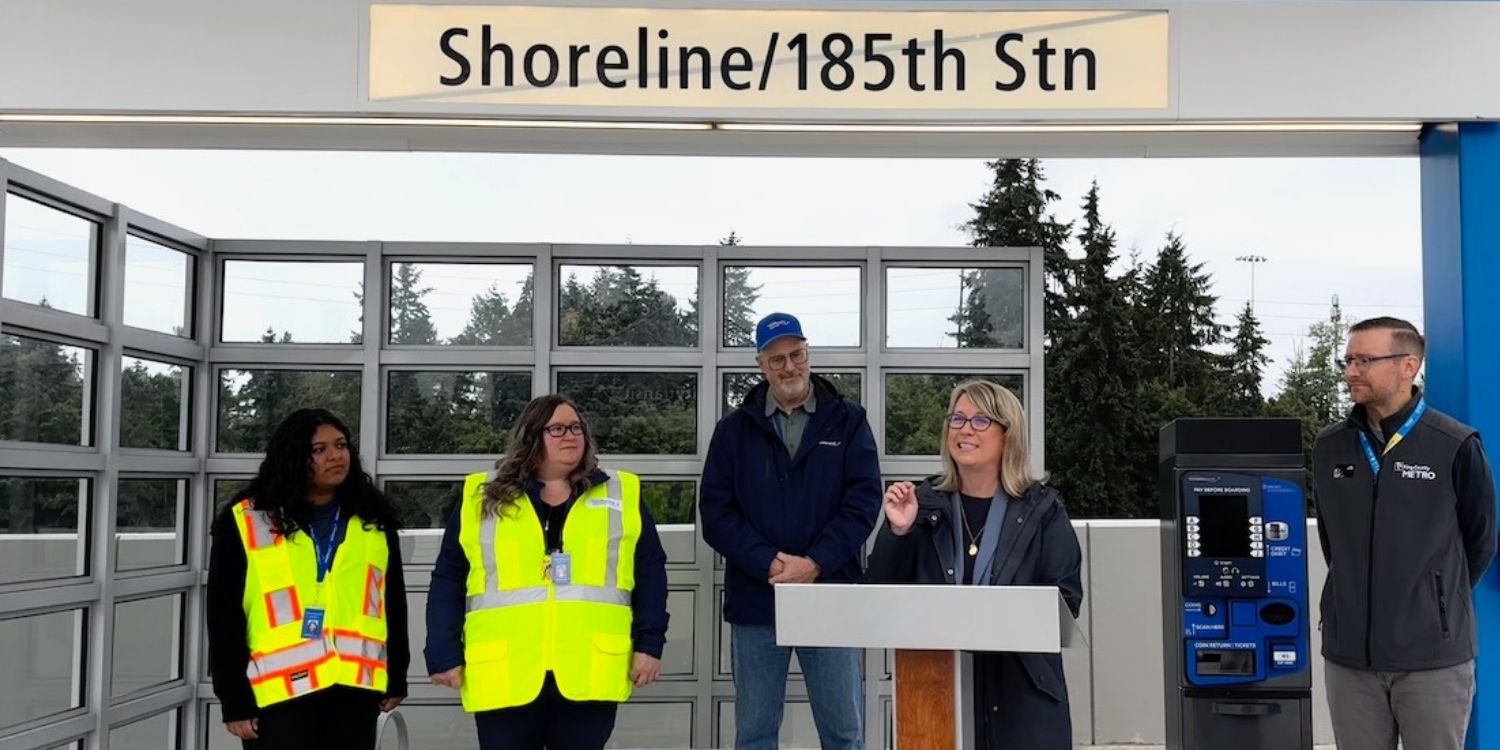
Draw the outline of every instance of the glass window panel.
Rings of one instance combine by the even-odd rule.
[[[120,444],[124,447],[185,451],[189,449],[187,409],[190,367],[127,356],[122,358],[121,402],[121,428]]]
[[[667,633],[667,642],[663,652],[661,673],[665,676],[690,676],[694,674],[695,640],[695,611],[696,593],[693,589],[669,590],[667,604],[669,616],[669,625]]]
[[[608,454],[696,454],[697,373],[661,372],[610,372],[606,373],[562,372],[557,375],[558,390],[578,403],[601,452]]]
[[[96,257],[100,230],[100,224],[10,192],[5,197],[3,297],[80,315],[92,315],[94,310]]]
[[[83,545],[86,501],[90,488],[90,480],[69,478],[0,477],[0,584],[85,575],[87,571],[87,546]]]
[[[183,337],[192,337],[190,291],[194,277],[195,258],[190,254],[130,233],[126,238],[125,261],[125,279],[123,320],[126,325]]]
[[[414,680],[413,684],[428,683],[425,661],[421,654],[425,647],[427,634],[427,625],[426,608],[427,592],[408,588],[406,596],[408,616],[408,639],[414,653],[408,668],[408,676]],[[402,706],[403,713],[408,707]]]
[[[76,609],[33,616],[0,620],[0,694],[6,697],[0,701],[0,729],[81,706],[84,683],[84,610]]]
[[[463,482],[459,480],[388,481],[383,485],[386,494],[396,508],[402,522],[402,529],[399,533],[403,562],[410,564],[431,564],[436,560],[444,530],[449,519],[461,500]]]
[[[692,746],[693,705],[687,702],[662,703],[658,702],[633,701],[621,705],[618,710],[615,728],[605,747],[625,749],[649,749],[688,748]]]
[[[508,444],[510,430],[531,398],[531,374],[523,372],[390,371],[388,375],[386,453],[391,454],[500,454]]]
[[[360,343],[362,339],[363,264],[358,262],[258,261],[230,260],[224,263],[222,341],[229,342],[295,343]]]
[[[113,636],[111,697],[117,697],[135,691],[181,678],[183,594],[168,595],[114,604],[115,618]]]
[[[694,524],[696,516],[696,482],[691,480],[660,480],[642,479],[641,486],[642,497],[656,525],[681,524]]]
[[[814,723],[810,704],[806,701],[786,701],[783,721],[778,739],[778,746],[783,747],[811,748],[820,746],[820,740]],[[733,746],[735,734],[734,701],[722,701],[717,704],[719,746],[726,747]]]
[[[115,727],[110,731],[109,746],[111,750],[171,750],[178,747],[179,721],[179,711],[174,709],[128,724]]]
[[[695,266],[561,265],[559,272],[559,344],[565,346],[649,346],[696,347],[699,343],[698,293],[699,269]]]
[[[723,345],[727,347],[754,347],[755,324],[771,312],[789,313],[799,318],[812,347],[858,347],[861,340],[861,303],[863,298],[860,267],[768,267],[726,266],[723,270]]]
[[[359,371],[318,371],[271,369],[258,370],[226,369],[220,372],[219,387],[217,451],[261,453],[271,434],[281,421],[299,408],[324,408],[338,416],[348,427],[356,440],[359,433],[361,375]]]
[[[431,263],[392,263],[391,268],[391,289],[389,301],[390,343],[395,345],[530,346],[533,340],[532,266],[527,264]]]
[[[211,536],[207,531],[222,510],[227,507],[237,493],[250,484],[251,478],[220,478],[212,479],[213,497],[213,503],[212,507],[201,520],[193,521],[202,525],[205,529],[202,546],[205,560],[209,560],[212,541]]]
[[[928,374],[909,374],[887,373],[886,378],[886,454],[891,455],[937,455],[945,428],[944,419],[952,389],[962,382],[978,378],[989,379],[1011,390],[1025,403],[1022,375],[1018,373],[984,374],[956,373]]]
[[[115,536],[117,543],[116,570],[130,570],[175,565],[185,563],[182,515],[187,505],[188,482],[184,479],[121,479],[118,484],[116,528]]]
[[[740,406],[750,391],[764,380],[763,374],[756,372],[727,372],[722,375],[723,385],[721,406],[722,414],[727,414]],[[862,374],[857,372],[820,371],[815,374],[829,381],[844,398],[856,402],[862,402]]]
[[[84,407],[91,399],[95,352],[91,349],[13,335],[0,335],[0,439],[68,445],[91,446],[92,420]]]
[[[1018,349],[1024,346],[1026,300],[1023,268],[913,268],[887,267],[886,310],[887,347]]]

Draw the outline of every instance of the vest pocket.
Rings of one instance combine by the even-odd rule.
[[[629,637],[612,634],[595,634],[592,638],[593,649],[590,680],[594,699],[612,701],[625,701],[630,695],[629,673],[631,666],[632,642]]]
[[[477,691],[472,696],[485,698],[481,702],[492,707],[509,706],[512,679],[508,655],[510,642],[504,640],[467,644],[464,651],[465,661],[462,688],[463,692]]]

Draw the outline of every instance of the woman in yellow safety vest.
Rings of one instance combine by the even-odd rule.
[[[215,519],[207,591],[207,620],[213,683],[226,727],[249,750],[373,749],[379,712],[393,710],[407,693],[405,676],[410,659],[396,511],[362,469],[348,429],[332,412],[305,408],[288,416],[273,432],[257,475]]]
[[[512,430],[507,451],[491,472],[473,474],[466,478],[462,499],[445,532],[429,590],[426,659],[432,682],[459,690],[465,710],[475,714],[479,745],[483,750],[602,749],[613,731],[618,704],[658,678],[668,619],[666,557],[653,522],[641,499],[640,480],[634,473],[599,468],[593,439],[575,404],[561,395],[548,395],[528,403]]]

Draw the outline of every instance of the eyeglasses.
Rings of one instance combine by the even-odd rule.
[[[782,370],[787,366],[788,362],[799,365],[807,362],[809,355],[809,350],[805,348],[799,348],[788,354],[782,355],[776,355],[765,359],[764,362],[771,370]]]
[[[584,426],[580,421],[568,424],[552,424],[546,425],[543,429],[547,434],[555,438],[562,438],[566,432],[576,436],[581,436],[584,432]]]
[[[984,432],[993,424],[998,424],[998,421],[980,413],[970,418],[956,412],[947,416],[947,423],[950,430],[960,430],[967,424],[977,432]]]
[[[1361,372],[1364,372],[1375,363],[1382,361],[1398,359],[1414,355],[1407,353],[1396,353],[1387,355],[1368,357],[1340,357],[1335,362],[1341,370],[1347,370],[1351,365]]]

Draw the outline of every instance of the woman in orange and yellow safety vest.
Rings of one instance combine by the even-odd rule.
[[[271,436],[257,475],[214,520],[206,608],[213,684],[227,729],[249,749],[375,748],[378,712],[393,710],[407,694],[405,676],[409,662],[405,593],[395,510],[362,469],[348,428],[332,412],[305,408],[288,416]]]

